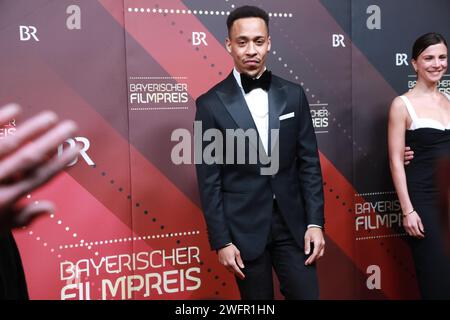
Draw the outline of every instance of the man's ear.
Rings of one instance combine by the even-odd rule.
[[[227,37],[225,41],[225,45],[228,52],[229,53],[231,53],[231,41],[229,37]]]
[[[269,52],[271,48],[271,38],[269,34],[268,39],[268,47],[267,51]]]

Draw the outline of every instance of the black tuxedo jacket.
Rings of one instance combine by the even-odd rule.
[[[279,171],[272,175],[261,175],[261,168],[266,166],[259,161],[255,164],[249,163],[249,153],[252,148],[258,148],[257,144],[246,143],[245,164],[230,163],[196,164],[196,170],[202,207],[207,224],[209,240],[212,248],[216,250],[231,242],[236,245],[245,260],[251,260],[258,257],[264,249],[270,231],[274,194],[285,221],[298,245],[304,247],[304,234],[309,223],[324,226],[324,206],[322,177],[316,139],[312,123],[308,101],[301,86],[272,75],[272,83],[268,92],[269,106],[269,129],[279,129]],[[256,127],[241,90],[232,72],[227,78],[199,97],[196,102],[197,107],[195,121],[201,121],[203,132],[211,128],[221,130],[225,141],[226,129],[241,129],[245,130]],[[203,142],[203,150],[212,142]],[[274,150],[276,144],[274,140],[269,150]],[[228,156],[224,147],[224,159]]]

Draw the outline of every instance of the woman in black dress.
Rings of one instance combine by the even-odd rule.
[[[410,237],[408,241],[411,247],[420,291],[423,299],[450,299],[450,259],[446,253],[444,247],[438,201],[439,197],[439,191],[437,181],[437,164],[440,159],[450,154],[450,96],[440,91],[437,85],[447,70],[448,58],[448,45],[442,35],[435,33],[427,33],[416,40],[413,47],[412,63],[417,75],[417,83],[412,90],[393,100],[389,116],[388,136],[390,167],[393,180],[401,205],[403,217],[403,226]],[[403,164],[403,158],[405,144],[411,147],[414,152],[414,160],[405,168]]]

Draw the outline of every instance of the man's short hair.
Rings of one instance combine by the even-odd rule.
[[[258,7],[254,6],[242,6],[233,10],[229,15],[227,19],[228,34],[230,34],[231,28],[234,22],[235,21],[242,18],[249,18],[254,17],[263,19],[266,25],[268,32],[269,30],[269,16],[266,11]]]

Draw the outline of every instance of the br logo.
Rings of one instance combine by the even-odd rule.
[[[74,148],[77,144],[81,144],[83,146],[82,147],[79,153],[80,155],[86,163],[90,166],[94,166],[95,164],[92,159],[91,159],[87,153],[87,151],[90,147],[90,142],[87,138],[83,137],[75,137],[74,139],[70,138],[65,141],[65,143],[58,146],[58,156],[61,156],[63,152],[64,148],[64,144],[66,144],[68,144],[69,148]],[[78,161],[78,157],[70,163],[68,165],[69,167],[75,165]]]
[[[204,32],[192,32],[192,44],[195,45],[201,45],[202,43],[206,46],[208,46],[207,42],[206,41],[206,33]]]
[[[333,47],[346,47],[344,42],[345,38],[344,35],[340,34],[333,34],[332,37],[332,43]]]
[[[39,40],[36,34],[37,32],[37,28],[34,26],[27,26],[21,25],[19,26],[20,36],[20,41],[29,41],[33,39],[38,42]]]
[[[404,53],[396,53],[396,66],[401,66],[403,65],[408,66],[408,65],[407,58],[408,60],[408,55]]]

